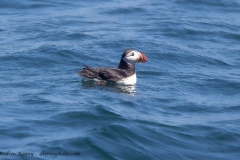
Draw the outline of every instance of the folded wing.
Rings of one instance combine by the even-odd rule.
[[[88,79],[93,79],[95,78],[99,80],[102,80],[115,82],[120,80],[128,76],[128,71],[122,69],[114,68],[94,68],[87,66],[86,65],[80,73],[79,71],[79,75],[85,77],[90,78]]]

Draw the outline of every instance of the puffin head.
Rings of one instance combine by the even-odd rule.
[[[148,59],[146,58],[148,57],[144,56],[146,55],[138,51],[134,50],[127,50],[123,53],[122,58],[125,62],[132,64],[137,63],[143,63],[147,62]]]

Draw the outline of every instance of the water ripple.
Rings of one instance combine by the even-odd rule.
[[[1,23],[0,32],[0,77],[0,100],[1,115],[0,134],[1,142],[0,151],[26,151],[34,153],[34,159],[48,159],[53,157],[39,155],[41,151],[57,152],[61,151],[80,152],[80,157],[66,157],[69,159],[186,159],[238,159],[239,155],[239,123],[240,103],[239,99],[240,81],[239,69],[240,65],[239,49],[239,2],[222,0],[197,0],[145,1],[117,1],[109,0],[102,2],[98,0],[90,1],[43,0],[39,1],[29,0],[13,1],[1,0],[0,5],[0,19]],[[122,86],[111,83],[101,87],[96,82],[83,80],[77,73],[86,65],[94,67],[117,67],[122,53],[129,48],[136,49],[146,54],[149,59],[148,63],[136,64],[136,70],[138,81],[135,86]],[[12,157],[0,157],[4,159],[12,159]],[[56,159],[66,159],[60,156]],[[21,159],[30,159],[25,156]]]

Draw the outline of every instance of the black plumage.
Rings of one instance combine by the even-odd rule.
[[[123,59],[128,53],[132,51],[133,50],[126,50],[123,54],[120,61],[118,68],[94,68],[87,66],[84,67],[82,71],[79,72],[79,75],[90,79],[96,79],[105,81],[116,82],[121,80],[127,77],[131,76],[135,74],[135,64],[131,64],[124,61]]]

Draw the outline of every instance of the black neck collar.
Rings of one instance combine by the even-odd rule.
[[[136,65],[125,62],[122,58],[121,60],[118,67],[119,69],[130,70],[135,71],[135,66]]]

